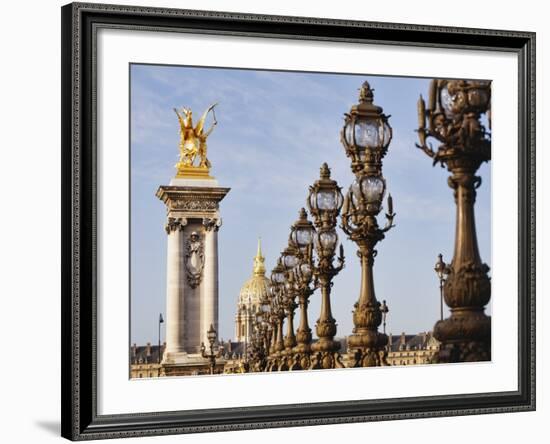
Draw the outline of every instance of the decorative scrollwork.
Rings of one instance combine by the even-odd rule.
[[[215,200],[185,200],[176,200],[172,201],[170,205],[171,209],[178,210],[201,211],[210,211],[218,209],[218,202]]]
[[[479,307],[483,307],[489,302],[491,295],[491,282],[488,274],[489,268],[487,264],[470,261],[460,265],[455,272],[452,268],[444,287],[444,295],[446,304],[452,308],[474,306]]]

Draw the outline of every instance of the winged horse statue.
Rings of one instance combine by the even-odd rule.
[[[180,125],[180,155],[179,162],[184,166],[210,169],[211,164],[207,157],[207,147],[206,140],[212,132],[217,123],[214,108],[218,105],[215,103],[205,111],[195,127],[193,127],[192,112],[190,108],[183,107],[180,113],[175,107],[174,110],[178,117]],[[212,111],[213,122],[209,129],[205,131],[205,123],[207,116]],[[197,156],[200,162],[196,165]]]

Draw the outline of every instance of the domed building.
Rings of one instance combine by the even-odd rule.
[[[260,239],[258,243],[257,253],[254,259],[253,270],[252,276],[243,285],[240,292],[235,320],[235,342],[241,342],[248,343],[252,334],[253,324],[255,315],[260,308],[262,300],[269,297],[270,287],[270,281],[265,275],[265,259],[262,254]]]

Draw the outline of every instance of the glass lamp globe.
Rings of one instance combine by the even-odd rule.
[[[336,181],[330,179],[330,169],[325,162],[321,167],[320,172],[320,179],[315,182],[310,188],[310,193],[307,201],[309,209],[315,220],[316,226],[324,218],[334,218],[341,209],[343,202],[343,196]]]
[[[440,91],[440,95],[441,105],[447,118],[451,119],[457,115],[464,108],[466,104],[466,96],[464,92],[460,91],[453,91],[452,85],[446,84]]]
[[[435,265],[434,267],[434,271],[435,271],[439,279],[441,280],[444,278],[445,266],[446,265],[443,261],[442,254],[438,254],[438,260]]]
[[[298,259],[293,251],[289,248],[287,248],[282,254],[282,262],[284,266],[287,270],[291,270],[292,269],[297,265]]]
[[[323,231],[318,234],[318,246],[320,245],[323,249],[328,250],[335,250],[338,240],[337,234],[335,230],[329,230],[327,231]]]
[[[360,89],[359,102],[351,107],[350,111],[346,114],[344,126],[341,132],[341,139],[346,151],[346,155],[352,159],[352,171],[357,174],[369,163],[384,156],[392,137],[392,129],[388,122],[388,116],[385,115],[382,108],[373,103],[374,97],[373,91],[368,82],[364,82]]]
[[[281,272],[274,272],[271,277],[274,284],[282,284],[284,281],[284,274]]]
[[[372,176],[364,176],[361,181],[361,190],[364,196],[367,203],[374,203],[381,202],[383,198],[385,190],[385,185],[384,181],[380,177]]]
[[[350,186],[350,193],[353,205],[358,208],[362,200],[367,204],[380,203],[384,197],[385,191],[385,182],[382,177],[366,175],[355,179]]]
[[[440,103],[445,115],[448,119],[459,118],[464,113],[470,112],[483,113],[487,111],[490,104],[490,81],[476,81],[450,80],[439,83],[439,95]]]
[[[300,266],[300,272],[305,280],[308,281],[312,276],[312,270],[310,265],[306,263],[305,263]]]
[[[217,334],[215,330],[211,324],[209,331],[208,329],[207,333],[207,337],[209,341],[209,342],[213,343],[215,341]]]
[[[315,201],[316,207],[320,210],[334,210],[337,205],[336,201],[336,197],[333,190],[323,190],[318,192],[315,196]]]
[[[448,81],[442,81],[439,85],[439,93],[440,103],[447,118],[451,119],[458,118],[464,113],[472,112],[479,113],[483,113],[487,111],[490,104],[490,81],[476,81],[450,80]]]
[[[389,144],[391,137],[391,127],[385,119],[379,116],[374,117],[358,117],[346,124],[344,132],[345,141],[350,146],[355,146],[358,155],[361,160],[366,160],[366,151],[381,148]]]
[[[285,279],[284,270],[281,263],[281,259],[279,259],[277,264],[273,269],[271,275],[271,280],[274,285],[272,288],[273,295],[277,294],[276,293],[276,289],[277,285],[284,283]]]
[[[307,214],[304,208],[302,208],[299,215],[299,219],[293,224],[291,229],[290,240],[293,245],[303,251],[305,249],[313,242],[313,237],[315,230],[312,223],[307,219]]]
[[[312,243],[313,237],[313,227],[309,228],[305,228],[301,227],[296,229],[295,234],[295,240],[296,244],[299,248],[303,248],[308,246]]]
[[[343,202],[343,198],[338,188],[333,189],[326,189],[311,193],[309,199],[310,208],[319,211],[317,212],[328,211],[336,211],[340,209]]]

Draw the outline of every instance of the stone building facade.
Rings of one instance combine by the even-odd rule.
[[[391,334],[388,335],[388,353],[387,360],[390,365],[406,365],[429,364],[432,357],[439,349],[440,343],[433,336],[432,332],[424,332],[414,335],[408,335],[403,332],[400,336],[396,337]]]
[[[130,351],[130,378],[150,378],[163,376],[162,369],[160,364],[163,351],[164,351],[166,344],[161,345],[160,351],[158,345],[153,346],[150,342],[143,346],[138,346],[135,344],[132,345]]]

